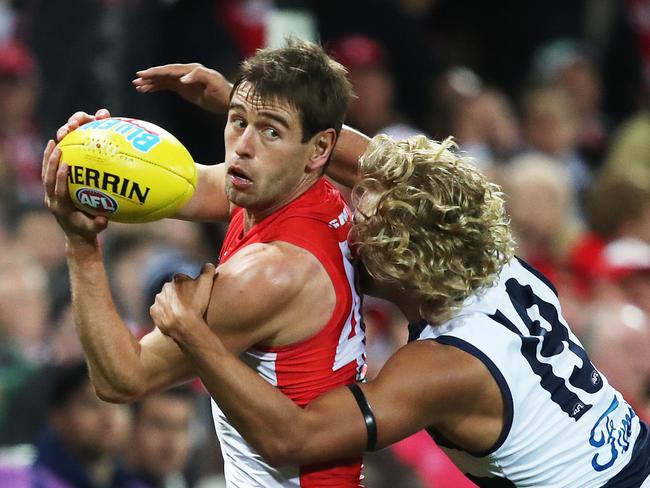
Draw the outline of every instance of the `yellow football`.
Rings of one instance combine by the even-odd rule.
[[[69,165],[68,180],[69,193],[76,207],[93,215],[104,215],[112,221],[131,223],[149,222],[171,216],[190,199],[195,189],[197,176],[195,164],[189,152],[172,134],[152,123],[135,119],[114,117],[88,123],[69,133],[58,144],[62,152],[61,161]]]

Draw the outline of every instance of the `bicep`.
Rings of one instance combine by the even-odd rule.
[[[209,165],[196,164],[197,172],[197,183],[195,191],[191,198],[173,217],[184,220],[201,221],[217,220],[226,221],[229,219],[230,211],[230,204],[225,192],[225,183],[226,171],[225,164]]]
[[[217,276],[214,281],[206,315],[206,321],[210,329],[217,334],[229,351],[238,354],[252,346],[269,338],[287,324],[284,318],[294,305],[294,300],[300,289],[299,281],[293,279],[295,273],[287,263],[286,256],[271,244],[252,244],[235,253],[228,261],[217,268]]]
[[[442,413],[443,406],[440,400],[446,396],[446,385],[439,371],[432,368],[430,359],[425,356],[433,351],[423,350],[430,344],[414,343],[406,346],[396,352],[386,363],[374,380],[363,386],[364,392],[375,416],[377,428],[377,447],[382,448],[405,438],[429,426],[434,425]]]
[[[375,379],[359,386],[374,414],[377,431],[376,449],[382,448],[407,437],[430,425],[434,424],[439,413],[436,404],[441,392],[431,392],[424,383],[418,379],[425,375],[419,351],[407,346],[396,353],[385,365]],[[307,439],[300,447],[302,454],[300,460],[306,462],[322,461],[339,457],[350,457],[361,454],[367,449],[368,435],[364,417],[359,405],[348,387],[342,387],[320,396],[307,406],[304,412],[303,421],[298,424],[299,434]]]
[[[140,339],[140,353],[143,376],[143,383],[147,389],[142,394],[159,391],[189,380],[196,376],[195,370],[188,358],[174,341],[163,334],[157,328]]]

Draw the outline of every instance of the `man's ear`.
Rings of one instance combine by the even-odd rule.
[[[315,171],[321,169],[327,162],[335,146],[337,138],[336,132],[332,127],[316,134],[312,140],[312,149],[310,158],[307,167],[307,171]]]

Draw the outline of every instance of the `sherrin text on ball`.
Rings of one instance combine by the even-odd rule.
[[[68,188],[73,202],[80,209],[92,215],[104,215],[113,221],[131,223],[154,221],[171,216],[190,199],[195,189],[197,176],[195,164],[189,152],[173,135],[155,124],[141,120],[119,117],[89,122],[66,135],[58,145],[62,152],[61,161],[68,165]]]

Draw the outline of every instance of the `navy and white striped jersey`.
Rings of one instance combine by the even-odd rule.
[[[460,348],[482,361],[494,377],[502,392],[506,415],[504,428],[496,444],[487,452],[466,452],[432,432],[436,440],[461,470],[480,486],[553,487],[650,487],[650,435],[647,424],[641,421],[623,397],[591,363],[579,341],[571,331],[563,318],[555,289],[542,275],[522,261],[514,258],[502,271],[496,284],[478,296],[470,297],[456,316],[440,326],[421,324],[411,326],[411,339],[430,339]]]

